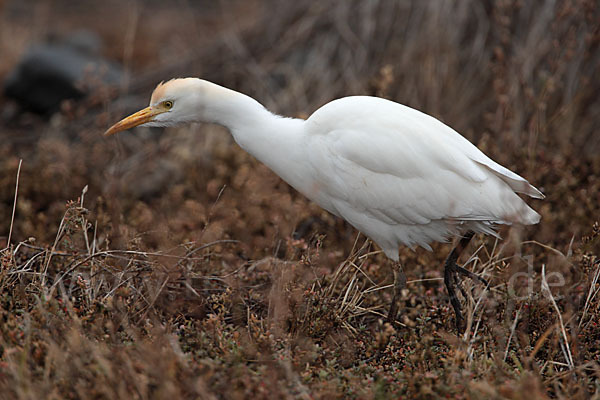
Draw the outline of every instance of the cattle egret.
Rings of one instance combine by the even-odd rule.
[[[149,106],[117,123],[105,132],[107,136],[139,125],[161,127],[194,122],[216,123],[227,128],[241,147],[262,162],[298,191],[331,213],[342,218],[373,240],[394,263],[394,294],[388,318],[392,323],[396,321],[398,299],[407,281],[399,261],[399,244],[413,248],[418,245],[430,250],[430,242],[444,242],[453,237],[462,237],[445,260],[444,280],[456,317],[456,327],[460,333],[466,328],[457,294],[457,286],[465,294],[458,281],[461,275],[487,283],[484,279],[455,263],[475,232],[496,235],[494,227],[499,224],[536,224],[541,217],[515,193],[521,193],[534,198],[544,198],[543,194],[522,177],[493,161],[457,132],[433,117],[403,105],[377,97],[355,96],[335,100],[321,107],[306,120],[284,117],[273,114],[251,97],[207,81],[195,78],[182,78],[159,84],[152,94]]]

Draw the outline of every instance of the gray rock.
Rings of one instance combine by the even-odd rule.
[[[83,97],[94,87],[100,84],[117,86],[122,77],[122,69],[117,65],[103,58],[99,55],[101,44],[99,37],[92,32],[82,31],[71,35],[57,42],[35,45],[28,50],[14,69],[7,77],[4,83],[4,92],[7,97],[15,99],[23,108],[40,113],[50,113],[56,110],[62,101],[68,99],[79,99]]]

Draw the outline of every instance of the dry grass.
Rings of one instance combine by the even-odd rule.
[[[133,74],[117,100],[105,89],[49,118],[16,112],[8,99],[0,98],[0,166],[0,217],[3,229],[0,239],[0,398],[398,398],[597,398],[600,394],[600,188],[598,82],[594,75],[600,62],[597,3],[592,1],[470,1],[454,2],[364,1],[266,1],[206,3],[93,3],[73,9],[71,2],[38,2],[27,12],[11,1],[0,12],[0,77],[4,76],[28,42],[51,31],[85,26],[99,32],[106,42],[105,55],[124,62]],[[398,327],[383,322],[391,296],[391,265],[380,252],[354,230],[307,201],[236,146],[222,129],[206,125],[161,131],[143,129],[106,141],[100,135],[110,122],[145,103],[155,82],[177,75],[199,75],[250,94],[279,113],[302,116],[335,97],[357,93],[381,95],[432,113],[457,129],[497,161],[522,174],[547,194],[545,201],[531,203],[543,216],[535,228],[502,230],[503,242],[479,236],[469,248],[472,256],[462,262],[491,282],[489,290],[467,283],[468,332],[457,338],[441,272],[448,245],[434,245],[434,252],[402,250],[401,258],[409,280]]]

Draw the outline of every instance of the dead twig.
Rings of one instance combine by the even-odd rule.
[[[10,248],[10,244],[11,242],[14,223],[15,213],[16,215],[16,209],[18,194],[20,174],[22,162],[22,159],[20,159],[19,162],[16,179],[14,199],[10,225],[8,237],[7,242],[7,248]]]
[[[561,347],[563,351],[569,369],[574,369],[574,364],[569,344],[568,338],[561,313],[559,308],[551,292],[548,284],[546,279],[545,268],[545,263],[542,266],[542,291],[547,297],[550,301],[554,308],[558,316],[559,324],[560,329],[564,343],[561,343]]]

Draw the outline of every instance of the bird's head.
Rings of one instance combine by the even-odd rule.
[[[165,83],[160,83],[155,89],[152,94],[149,106],[123,119],[112,126],[105,132],[105,136],[109,136],[114,134],[140,125],[160,127],[171,126],[182,123],[197,121],[202,111],[199,106],[202,102],[200,98],[203,94],[202,86],[205,81],[195,78],[182,78],[171,80]]]

